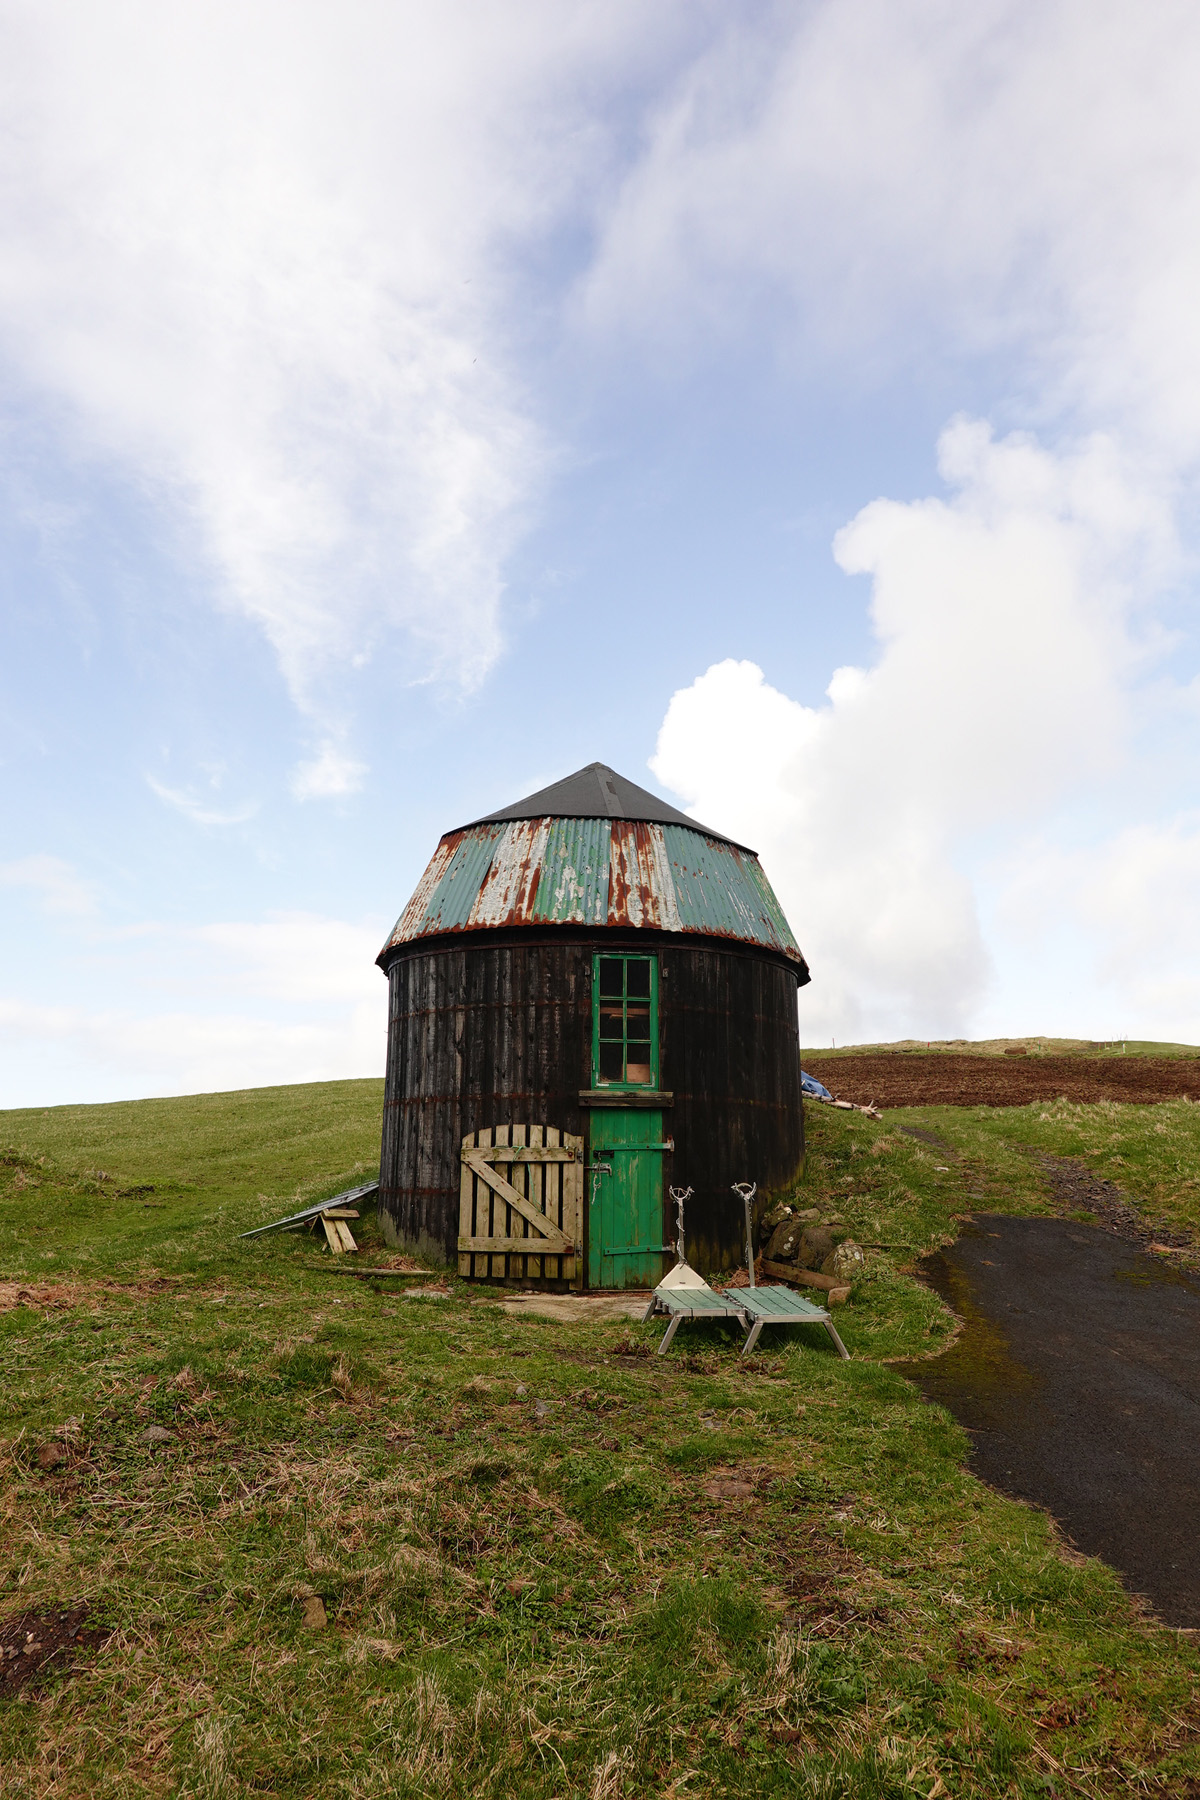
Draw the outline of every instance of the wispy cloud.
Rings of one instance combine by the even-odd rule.
[[[322,744],[316,757],[299,765],[294,773],[291,785],[293,796],[300,800],[338,798],[358,792],[362,787],[367,771],[366,765],[347,755],[330,739]]]
[[[247,823],[258,812],[258,802],[249,801],[231,809],[221,809],[214,806],[210,798],[198,796],[192,791],[168,787],[148,773],[145,778],[149,787],[159,799],[179,812],[196,824],[208,827],[228,827]]]
[[[94,14],[62,0],[8,14],[1,83],[9,136],[0,192],[6,258],[0,281],[0,342],[34,396],[47,396],[70,447],[122,467],[173,513],[186,549],[206,555],[223,599],[262,626],[298,702],[319,712],[329,672],[367,657],[389,632],[407,634],[412,670],[469,687],[484,676],[502,645],[502,564],[539,494],[548,446],[513,365],[512,344],[523,333],[516,251],[543,240],[606,164],[601,95],[637,79],[684,9],[670,5],[651,26],[630,0],[595,9],[511,0],[483,8],[458,0],[436,7],[353,0],[333,11],[310,0],[217,1],[183,17],[144,0]]]
[[[0,1090],[6,1106],[106,1099],[129,1093],[164,1094],[381,1074],[386,1050],[386,983],[374,961],[391,920],[343,920],[310,913],[280,912],[259,919],[188,925],[147,922],[134,929],[90,928],[75,941],[75,979],[66,1004],[48,1004],[34,992],[0,994]]]
[[[93,882],[83,879],[70,864],[59,858],[46,854],[35,854],[0,865],[0,887],[28,889],[35,895],[46,912],[53,915],[76,917],[84,917],[93,913],[96,907],[96,888]]]
[[[1140,661],[1128,633],[1145,592],[1173,566],[1173,534],[1160,499],[1102,438],[1058,456],[1019,436],[996,443],[984,426],[961,420],[942,438],[941,461],[949,495],[910,503],[875,501],[837,536],[835,552],[846,573],[870,575],[877,654],[868,667],[834,671],[825,707],[804,707],[771,687],[755,664],[730,660],[713,667],[671,700],[651,767],[705,821],[757,846],[815,971],[802,1003],[808,1040],[962,1034],[977,1017],[996,972],[980,913],[979,852],[1055,819],[1065,801],[1102,790],[1130,761],[1137,722],[1128,687]],[[1195,880],[1196,854],[1173,843],[1169,857],[1180,892]],[[1121,918],[1137,900],[1147,929],[1150,882],[1127,883]]]

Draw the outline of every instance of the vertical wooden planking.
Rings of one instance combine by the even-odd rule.
[[[510,1182],[522,1196],[527,1194],[528,1164],[502,1165],[502,1172],[507,1173]],[[529,1236],[531,1229],[527,1221],[513,1209],[507,1207],[508,1235],[518,1241]],[[526,1276],[528,1258],[523,1254],[517,1253],[508,1258],[508,1273],[511,1278],[522,1279]],[[514,1146],[523,1146],[527,1141],[525,1125],[514,1123],[507,1141]]]
[[[475,1211],[474,1192],[477,1178],[464,1159],[460,1166],[460,1196],[459,1235],[468,1237],[475,1234]],[[470,1277],[473,1272],[474,1259],[469,1252],[460,1252],[458,1259],[458,1269],[461,1277]],[[462,1143],[463,1152],[475,1146],[475,1134],[467,1134]]]
[[[488,1235],[499,1238],[511,1238],[513,1234],[512,1210],[492,1192],[491,1224]],[[490,1273],[502,1280],[509,1274],[512,1260],[505,1254],[491,1257]],[[496,1147],[510,1144],[510,1128],[507,1124],[494,1127],[491,1141]]]
[[[584,1212],[585,1178],[583,1137],[563,1134],[562,1144],[575,1152],[573,1160],[562,1165],[562,1226],[564,1233],[576,1245],[573,1258],[563,1258],[563,1273],[565,1279],[574,1281],[577,1288],[582,1292],[586,1266],[584,1238],[585,1217]]]
[[[546,1177],[546,1165],[539,1163],[529,1163],[528,1168],[528,1181],[527,1196],[538,1211],[545,1213]],[[527,1279],[540,1280],[551,1272],[550,1267],[556,1259],[527,1256],[525,1260],[525,1275]],[[542,1147],[544,1134],[542,1126],[530,1125],[526,1141],[530,1147]],[[527,1223],[526,1230],[529,1235],[530,1229]]]
[[[493,1229],[494,1196],[491,1189],[476,1178],[476,1236],[491,1236]],[[474,1275],[485,1278],[491,1271],[491,1259],[489,1255],[476,1255],[474,1259]],[[476,1134],[477,1147],[489,1147],[492,1142],[492,1131],[488,1128],[482,1128]]]
[[[551,1223],[561,1228],[562,1220],[561,1200],[562,1196],[562,1164],[550,1163],[545,1166],[545,1211]],[[547,1278],[563,1279],[564,1257],[545,1258],[545,1271]],[[557,1127],[549,1126],[545,1128],[544,1142],[547,1147],[558,1147],[561,1143],[561,1134]]]

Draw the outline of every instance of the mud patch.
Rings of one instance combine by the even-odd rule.
[[[1097,1225],[1141,1246],[1157,1243],[1172,1248],[1186,1248],[1193,1242],[1190,1233],[1174,1231],[1166,1225],[1152,1225],[1145,1220],[1132,1200],[1113,1183],[1096,1175],[1079,1162],[1042,1155],[1035,1159],[1049,1179],[1053,1197],[1060,1210],[1067,1213],[1089,1212]]]
[[[37,1685],[53,1673],[74,1672],[81,1654],[99,1648],[110,1636],[106,1630],[86,1627],[87,1603],[77,1603],[67,1609],[44,1612],[25,1611],[0,1621],[0,1697],[13,1695],[27,1687]]]
[[[1011,1058],[978,1054],[892,1052],[805,1059],[805,1068],[839,1097],[862,1103],[871,1100],[887,1108],[923,1105],[1018,1106],[1063,1097],[1074,1102],[1091,1103],[1105,1100],[1146,1105],[1183,1097],[1200,1099],[1200,1060],[1193,1058],[1108,1057],[1096,1058],[1065,1055],[1030,1055]]]
[[[1047,1508],[1078,1548],[1111,1564],[1135,1593],[1148,1597],[1166,1623],[1200,1628],[1200,1282],[1105,1228],[1056,1219],[978,1215],[955,1244],[923,1261],[918,1273],[965,1322],[955,1345],[933,1361],[896,1366],[930,1398],[944,1404],[971,1434],[974,1472],[1004,1493]]]
[[[71,1310],[88,1301],[97,1302],[103,1297],[113,1295],[147,1297],[174,1291],[185,1278],[179,1277],[155,1276],[132,1282],[122,1283],[111,1281],[71,1282],[0,1280],[0,1313],[22,1305],[41,1310]]]

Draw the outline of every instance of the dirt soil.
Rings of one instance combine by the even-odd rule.
[[[906,1052],[806,1058],[805,1068],[839,1098],[893,1108],[914,1105],[1017,1106],[1063,1097],[1075,1102],[1113,1101],[1149,1104],[1183,1096],[1200,1099],[1200,1058],[1109,1057],[1096,1058],[1061,1055],[993,1056],[941,1053],[927,1056]]]
[[[1049,1178],[1053,1195],[1061,1210],[1069,1214],[1088,1213],[1099,1226],[1143,1247],[1189,1248],[1193,1240],[1190,1233],[1171,1230],[1170,1226],[1146,1220],[1133,1202],[1113,1183],[1098,1176],[1077,1161],[1041,1156],[1036,1159]]]
[[[75,1604],[65,1610],[46,1612],[25,1611],[0,1621],[0,1697],[11,1696],[27,1685],[36,1684],[52,1672],[65,1672],[73,1668],[80,1651],[98,1648],[108,1637],[107,1631],[84,1627],[88,1609],[86,1604]]]

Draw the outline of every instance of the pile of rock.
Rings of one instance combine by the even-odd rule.
[[[863,1251],[838,1218],[822,1221],[819,1209],[797,1209],[785,1203],[774,1208],[763,1220],[761,1268],[763,1276],[825,1291],[828,1305],[845,1303],[854,1279],[863,1270]]]

